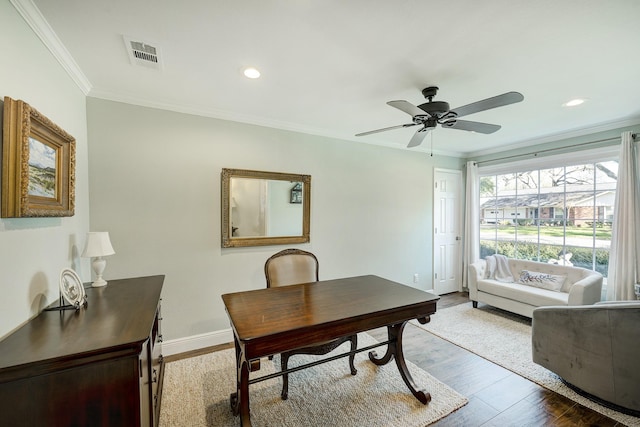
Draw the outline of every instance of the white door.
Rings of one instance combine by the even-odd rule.
[[[462,172],[456,170],[434,169],[434,228],[433,269],[434,275],[433,279],[435,293],[440,295],[462,290],[462,250],[461,245],[462,239],[461,212]]]

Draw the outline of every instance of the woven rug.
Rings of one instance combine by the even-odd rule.
[[[327,426],[342,427],[367,425],[372,426],[424,427],[444,417],[466,404],[468,400],[415,365],[407,361],[408,368],[417,384],[432,395],[432,400],[426,405],[421,404],[411,393],[403,382],[394,361],[380,368],[369,361],[366,352],[356,354],[357,376],[350,375],[347,357],[292,373],[289,377],[289,398],[285,401],[280,399],[282,381],[280,377],[253,384],[250,388],[250,405],[252,424],[258,426]],[[159,427],[239,426],[241,421],[230,412],[229,394],[235,392],[236,374],[233,348],[200,356],[167,363],[164,380]],[[273,361],[263,359],[255,377],[278,371],[273,365],[280,367],[277,356]],[[315,356],[296,355],[289,360],[290,367],[316,360]],[[377,343],[369,334],[359,334],[357,343],[360,348]],[[345,343],[325,357],[346,352],[349,344]],[[384,354],[386,347],[377,348],[379,355]]]
[[[417,326],[463,348],[551,390],[628,426],[640,426],[640,418],[624,414],[603,406],[578,394],[570,388],[554,373],[532,362],[531,327],[530,319],[484,305],[475,310],[470,303],[439,310],[436,316],[432,316],[430,323],[423,325],[413,322]]]

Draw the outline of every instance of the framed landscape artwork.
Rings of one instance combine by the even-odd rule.
[[[4,97],[4,104],[2,154],[2,186],[1,217],[6,218],[29,217],[61,217],[74,215],[75,181],[75,139],[42,114],[23,101]]]

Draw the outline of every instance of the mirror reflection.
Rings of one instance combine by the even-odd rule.
[[[230,203],[230,217],[232,232],[232,237],[242,237],[291,236],[302,235],[303,191],[298,190],[297,202],[292,201],[292,195],[296,188],[301,188],[301,183],[285,181],[247,178],[231,177],[230,192],[232,196]]]
[[[222,169],[222,246],[226,247],[297,243],[309,241],[310,181],[310,175],[302,175],[232,169]]]

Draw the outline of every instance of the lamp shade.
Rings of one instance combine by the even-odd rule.
[[[110,241],[109,234],[108,232],[88,232],[85,246],[81,257],[98,257],[116,254]]]

